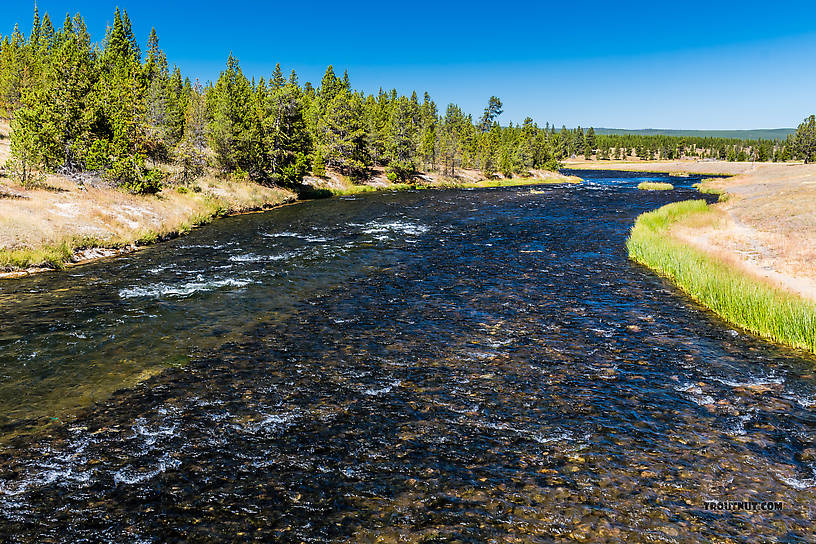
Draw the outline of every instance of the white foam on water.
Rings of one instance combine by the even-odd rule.
[[[687,398],[693,402],[701,406],[709,405],[715,403],[715,399],[709,395],[704,395],[702,390],[699,386],[689,383],[673,387],[679,392],[687,393]]]
[[[796,396],[794,397],[789,397],[802,407],[805,408],[811,408],[816,405],[816,396],[812,396],[808,398],[805,398]]]
[[[410,235],[419,235],[426,232],[430,229],[424,225],[402,221],[383,222],[371,221],[364,225],[362,232],[366,234],[400,233]]]
[[[283,232],[269,233],[260,233],[260,236],[264,237],[273,238],[283,237],[300,238],[301,234],[289,231],[281,231]]]
[[[557,442],[561,442],[570,441],[574,438],[572,434],[568,432],[564,432],[556,435],[546,436],[540,433],[531,434],[531,438],[536,442],[540,444],[547,444]]]
[[[370,396],[377,396],[391,392],[395,387],[399,387],[403,381],[400,380],[396,380],[383,387],[378,389],[372,388],[366,389],[363,393]]]
[[[158,274],[166,270],[175,268],[175,264],[172,264],[168,265],[163,265],[148,269],[148,273],[149,272],[153,274]]]
[[[162,426],[156,429],[152,429],[146,426],[144,420],[141,418],[137,420],[132,428],[134,432],[133,438],[139,438],[144,445],[149,447],[155,444],[160,438],[165,437],[174,436],[177,427],[175,423],[168,426]]]
[[[297,419],[297,415],[289,413],[290,414],[264,414],[263,420],[250,422],[236,428],[240,431],[252,434],[256,434],[260,432],[278,432],[283,431],[291,425],[293,421]]]
[[[232,287],[241,288],[254,282],[250,280],[241,278],[229,278],[205,281],[202,276],[198,276],[196,280],[179,284],[157,283],[121,289],[118,294],[122,298],[140,298],[187,297],[198,292],[206,292],[221,289],[227,287]]]
[[[321,235],[315,235],[299,233],[288,231],[282,231],[284,232],[272,233],[260,233],[260,236],[270,238],[293,238],[316,243],[332,241],[335,238]]]
[[[115,485],[123,484],[127,485],[131,485],[143,482],[151,479],[166,471],[169,468],[177,468],[181,462],[166,455],[159,459],[157,466],[151,470],[146,470],[131,466],[127,466],[112,473],[113,480]]]
[[[300,250],[295,250],[275,255],[260,255],[253,253],[249,253],[230,256],[229,260],[233,262],[270,262],[290,259],[300,254]]]
[[[725,385],[732,387],[739,387],[746,388],[773,385],[778,385],[785,381],[781,378],[775,378],[771,377],[763,379],[764,378],[758,378],[743,382],[726,379],[723,378],[713,377],[713,379]]]
[[[739,416],[737,421],[733,428],[726,432],[730,434],[739,436],[743,436],[747,434],[745,428],[745,423],[749,421],[753,418],[753,414],[749,413]]]
[[[798,490],[802,490],[814,487],[816,487],[816,478],[803,479],[791,478],[780,476],[780,480],[786,484]]]
[[[483,360],[495,357],[498,355],[494,353],[485,352],[481,351],[468,351],[467,354],[471,360]]]

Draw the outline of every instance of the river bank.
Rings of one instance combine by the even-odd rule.
[[[531,171],[527,177],[486,179],[479,171],[460,170],[453,179],[433,174],[423,174],[413,183],[391,183],[382,168],[374,168],[370,178],[363,183],[353,183],[346,177],[330,171],[325,178],[306,177],[303,190],[298,193],[288,189],[266,186],[248,181],[221,178],[212,173],[187,186],[168,185],[156,195],[134,195],[106,186],[91,186],[60,175],[50,175],[39,188],[25,189],[0,176],[0,279],[13,278],[131,252],[150,244],[179,236],[218,217],[269,209],[301,199],[332,197],[378,191],[457,188],[474,188],[553,183],[580,183],[580,178],[544,171]],[[0,164],[8,157],[8,137],[0,139]]]
[[[179,236],[218,217],[269,209],[298,201],[298,194],[288,189],[264,186],[251,182],[206,177],[189,187],[168,187],[155,196],[131,195],[112,188],[84,188],[67,179],[51,176],[46,188],[30,190],[0,185],[0,279],[18,277],[136,251],[140,247]],[[552,172],[532,172],[529,177],[486,179],[475,172],[467,172],[456,180],[426,175],[416,184],[384,182],[376,179],[362,184],[354,184],[337,176],[324,179],[306,179],[310,184],[301,194],[301,198],[322,198],[374,192],[425,189],[480,188],[525,185],[580,183],[580,178]]]
[[[729,271],[730,281],[751,283],[758,291],[778,292],[781,301],[791,294],[794,302],[781,304],[779,308],[793,305],[813,308],[816,297],[816,165],[792,164],[671,161],[618,164],[614,163],[577,163],[581,169],[602,169],[652,172],[730,174],[731,177],[706,180],[700,187],[701,191],[721,193],[723,198],[703,213],[680,214],[661,227],[661,235],[649,243],[661,245],[660,251],[683,257],[688,263],[688,270],[695,268],[691,255],[701,256],[717,267],[723,266]],[[748,316],[754,313],[746,308],[749,299],[742,297],[740,312],[726,311],[717,305],[723,300],[714,297],[706,303],[705,297],[693,296],[730,321],[769,338],[813,351],[816,326],[810,324],[805,332],[796,333],[809,335],[810,340],[793,341],[785,334],[774,332],[770,317],[762,318],[763,326],[737,315]],[[632,257],[668,276],[691,294],[697,289],[691,280],[669,272],[653,259],[644,258],[643,252],[633,252]],[[689,253],[680,246],[694,251]]]

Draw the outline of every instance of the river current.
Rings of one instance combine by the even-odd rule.
[[[264,213],[225,218],[182,238],[123,257],[0,284],[0,541],[13,543],[306,542],[814,542],[816,511],[816,377],[813,357],[759,340],[726,324],[655,275],[627,259],[624,243],[636,215],[673,201],[700,197],[691,186],[698,178],[671,178],[675,191],[638,192],[637,183],[669,176],[582,171],[583,185],[385,193],[307,202]],[[750,512],[706,509],[706,500],[771,502],[779,509]]]

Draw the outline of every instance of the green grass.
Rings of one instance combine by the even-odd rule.
[[[76,250],[94,247],[121,247],[126,244],[119,242],[104,241],[93,237],[74,237],[65,239],[58,243],[45,245],[35,248],[0,249],[0,271],[11,271],[32,268],[45,268],[62,269],[70,262]]]
[[[0,249],[0,271],[22,269],[31,267],[54,268],[63,268],[70,259],[73,254],[74,247],[67,241],[60,244],[34,248]]]
[[[719,196],[719,202],[724,202],[728,200],[729,196],[724,190],[712,187],[707,185],[707,182],[714,181],[719,181],[716,179],[707,178],[698,183],[693,184],[693,187],[697,189],[701,194],[711,194]]]
[[[816,304],[750,276],[716,258],[690,247],[671,237],[667,232],[670,226],[680,221],[706,221],[711,211],[703,199],[670,204],[638,217],[626,245],[631,259],[648,267],[677,285],[695,300],[712,310],[725,320],[758,335],[782,344],[816,353]]]
[[[672,190],[675,188],[672,184],[663,182],[642,182],[638,184],[637,188],[641,190],[655,191]]]

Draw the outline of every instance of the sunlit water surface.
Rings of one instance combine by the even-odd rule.
[[[655,193],[635,190],[636,183],[666,176],[584,172],[585,185],[407,192],[309,202],[265,213],[224,219],[183,238],[126,257],[0,284],[0,540],[7,542],[520,542],[586,541],[639,542],[813,542],[816,511],[816,383],[813,358],[762,342],[729,327],[646,270],[628,261],[623,245],[636,215],[672,201],[699,197],[690,187],[698,178],[671,178],[678,190]],[[781,512],[706,512],[704,500],[783,501]]]

